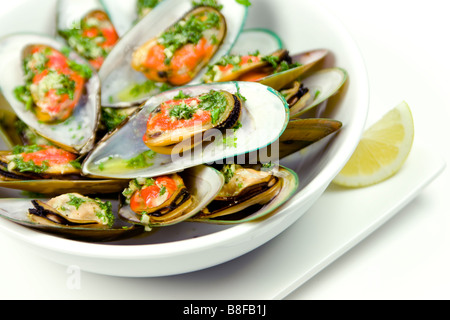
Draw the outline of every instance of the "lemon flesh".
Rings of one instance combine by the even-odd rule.
[[[414,124],[411,110],[406,102],[402,102],[387,113],[377,122],[364,132],[358,146],[349,160],[342,170],[333,181],[335,184],[347,187],[363,187],[375,184],[383,181],[391,177],[400,170],[407,158],[412,148],[414,137]]]

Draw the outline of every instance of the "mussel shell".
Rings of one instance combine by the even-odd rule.
[[[136,225],[127,223],[117,217],[115,224],[110,228],[102,228],[98,229],[90,227],[85,227],[81,226],[77,227],[70,227],[51,225],[44,225],[37,223],[31,221],[28,216],[28,210],[34,207],[31,199],[0,199],[0,217],[1,217],[10,221],[35,230],[73,240],[93,242],[101,242],[112,241],[132,237],[144,232],[144,228]]]
[[[313,73],[300,81],[309,91],[310,97],[304,106],[296,105],[297,104],[290,105],[290,118],[297,118],[303,115],[307,112],[321,104],[323,102],[327,100],[340,90],[346,82],[348,78],[348,74],[345,69],[336,67],[332,68],[323,69]]]
[[[5,76],[0,77],[0,86],[6,99],[14,111],[21,120],[37,134],[45,138],[54,144],[68,151],[81,154],[85,154],[91,150],[95,141],[96,132],[100,117],[100,81],[98,76],[94,69],[91,69],[93,75],[85,85],[86,91],[71,117],[63,123],[52,125],[45,124],[38,121],[34,113],[26,110],[24,104],[18,101],[13,93],[15,88],[24,84],[22,65],[22,50],[30,44],[40,44],[49,46],[57,50],[62,51],[63,44],[45,35],[29,34],[17,34],[8,36],[0,40],[0,68]],[[73,52],[71,52],[68,58],[81,64],[90,65],[86,61]]]
[[[338,131],[342,128],[343,124],[338,120],[319,118],[313,118],[309,119],[291,119],[288,124],[286,129],[281,136],[278,143],[279,153],[280,159],[306,148],[312,144],[317,142]]]
[[[13,179],[8,181],[0,179],[0,187],[10,189],[42,194],[52,196],[71,192],[89,195],[110,194],[122,192],[128,184],[125,180],[96,180],[92,179],[80,180],[73,179],[75,180],[65,179],[66,180],[51,179],[29,180],[31,179],[15,180]]]
[[[236,204],[245,208],[241,211],[230,215],[221,216],[214,218],[209,218],[201,214],[199,214],[187,220],[189,221],[223,225],[230,225],[250,222],[262,219],[268,215],[275,214],[277,210],[291,198],[297,190],[299,185],[297,174],[289,168],[281,166],[276,166],[271,169],[273,173],[279,180],[281,185],[281,189],[276,194],[269,202],[259,206],[257,203],[252,203],[252,199],[246,200],[253,205],[248,208],[245,202]],[[267,201],[267,199],[259,199],[262,200]]]
[[[106,59],[99,73],[102,83],[102,106],[107,107],[126,107],[139,105],[156,93],[152,92],[146,96],[135,101],[111,101],[110,97],[116,97],[119,92],[133,84],[140,84],[146,82],[147,78],[142,74],[132,69],[131,64],[132,53],[150,39],[154,38],[166,30],[173,25],[188,12],[193,8],[191,0],[164,0],[153,10],[125,34]],[[223,6],[221,13],[225,18],[227,26],[227,34],[220,47],[209,63],[214,63],[221,57],[229,52],[242,29],[244,23],[246,19],[248,8],[234,1],[227,1]],[[190,84],[197,84],[202,83],[203,69],[198,75]]]
[[[186,170],[178,174],[183,178],[183,180],[187,190],[191,196],[192,202],[188,208],[179,216],[173,219],[169,219],[165,221],[160,221],[160,217],[157,222],[152,220],[144,226],[155,227],[160,227],[172,225],[184,221],[198,213],[212,201],[220,191],[222,189],[224,182],[224,177],[220,172],[208,166],[200,165]],[[129,205],[125,204],[123,195],[121,196],[119,214],[122,218],[135,224],[142,224],[140,216],[132,211]],[[170,213],[166,215],[170,216]],[[161,217],[164,220],[164,216]]]
[[[308,51],[297,54],[291,56],[293,63],[298,62],[300,66],[293,68],[289,70],[270,75],[261,79],[257,81],[260,83],[269,86],[277,90],[281,90],[289,84],[296,80],[324,59],[329,53],[329,51],[325,49],[317,49]]]
[[[221,131],[215,130],[211,139],[206,141],[206,145],[201,145],[190,152],[182,155],[175,153],[171,155],[156,154],[153,159],[153,166],[141,169],[132,169],[116,171],[110,170],[100,170],[99,165],[111,156],[123,159],[131,159],[144,152],[149,150],[143,141],[147,121],[150,114],[158,105],[173,98],[179,93],[180,89],[171,90],[149,99],[139,112],[130,118],[125,124],[98,143],[96,148],[88,155],[82,166],[82,170],[85,176],[119,179],[130,179],[138,177],[152,177],[181,171],[187,168],[203,164],[208,164],[258,150],[276,141],[285,129],[288,121],[288,108],[285,100],[277,91],[257,83],[245,82],[229,82],[191,86],[187,86],[181,89],[186,95],[197,96],[213,89],[226,91],[232,94],[240,93],[246,100],[241,111],[240,122],[243,126],[235,131],[229,129],[225,138]],[[213,141],[212,138],[221,139],[233,138],[231,146],[225,145],[220,141]]]

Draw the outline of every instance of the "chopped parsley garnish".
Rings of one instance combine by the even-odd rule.
[[[152,9],[156,7],[161,1],[162,0],[138,0],[137,3],[137,8],[138,16],[141,17],[145,16],[149,11],[149,9]]]
[[[101,121],[102,123],[106,128],[108,132],[111,131],[121,124],[128,116],[128,114],[121,112],[121,108],[102,108],[101,111]]]
[[[85,79],[90,79],[92,76],[92,72],[91,68],[87,65],[75,63],[77,62],[70,60],[68,60],[69,68],[80,75]]]
[[[75,196],[76,195],[71,194],[69,195],[70,201],[67,202],[68,205],[72,205],[73,206],[78,210],[82,204],[86,202],[87,201],[83,199]]]
[[[217,4],[219,3],[215,0],[200,0],[198,1],[193,1],[192,3],[194,7],[201,6],[208,6],[213,7],[220,11],[223,7],[223,5]]]
[[[159,195],[162,196],[166,193],[167,190],[165,186],[162,186],[160,189]]]
[[[26,145],[28,146],[16,145],[18,146],[14,146],[12,152],[15,156],[16,155],[24,153],[27,154],[32,153],[43,150],[44,148],[38,145]]]
[[[241,101],[243,102],[247,101],[247,98],[242,95],[240,91],[240,87],[237,87],[237,91],[236,95],[239,99],[243,100]]]
[[[39,165],[35,164],[35,162],[31,160],[26,162],[23,158],[19,157],[17,157],[12,160],[13,165],[9,164],[8,165],[8,169],[11,168],[16,171],[23,172],[27,172],[42,173],[46,171],[49,167],[49,165],[47,161],[43,161],[41,165]]]
[[[173,106],[169,112],[169,116],[175,118],[179,120],[187,120],[191,119],[198,109],[197,107],[193,107],[183,102],[182,103],[177,105]]]
[[[217,123],[221,115],[225,112],[227,105],[227,100],[225,96],[220,92],[211,90],[208,94],[199,97],[201,102],[199,107],[204,110],[210,111],[211,115],[211,120],[213,124]]]
[[[314,99],[318,99],[317,98],[321,93],[321,91],[320,90],[316,90],[314,97]]]
[[[103,222],[107,224],[110,227],[114,224],[115,220],[115,216],[112,211],[112,204],[109,200],[104,202],[102,201],[98,198],[95,199],[96,204],[100,207],[100,211],[96,211],[96,216]]]
[[[242,127],[243,126],[241,122],[239,121],[237,121],[237,122],[233,128],[234,131],[236,131]]]
[[[267,169],[269,170],[271,169],[276,165],[271,162],[268,163],[266,163],[262,164],[262,169]]]
[[[81,169],[82,167],[80,162],[76,160],[71,161],[69,162],[72,167],[76,169]]]
[[[129,93],[131,96],[136,98],[149,93],[155,90],[162,92],[166,91],[171,88],[169,85],[164,83],[159,85],[156,82],[149,80],[146,81],[140,84],[136,84],[135,86],[130,89]]]
[[[250,0],[235,0],[236,2],[243,5],[247,7],[251,6],[251,4]]]
[[[296,62],[289,64],[287,61],[283,60],[280,61],[280,58],[276,56],[271,55],[267,55],[269,56],[262,57],[262,61],[268,62],[273,68],[274,69],[274,73],[278,73],[282,72],[301,66],[301,64]]]
[[[203,37],[204,31],[215,28],[219,28],[220,20],[219,15],[213,12],[209,12],[205,14],[192,15],[186,20],[182,20],[161,35],[158,40],[158,43],[164,46],[171,54],[166,53],[166,58],[165,63],[170,65],[171,58],[174,52],[188,43],[197,44]],[[206,15],[206,19],[202,19],[205,17]]]
[[[174,97],[174,100],[179,100],[186,99],[191,97],[190,95],[184,94],[184,93],[181,89],[178,94]]]
[[[31,95],[31,92],[28,85],[24,85],[26,86],[19,86],[14,89],[14,94],[17,100],[21,102],[25,105],[25,110],[29,111],[32,110],[33,104],[33,99]]]
[[[236,169],[234,164],[230,164],[232,165],[224,165],[221,171],[225,178],[225,184],[229,183],[234,176]]]
[[[151,150],[148,150],[131,159],[127,161],[127,168],[131,168],[136,169],[146,168],[153,165],[152,161],[156,154],[157,153]]]
[[[221,92],[212,90],[206,94],[199,97],[200,102],[198,105],[194,106],[189,105],[184,102],[182,102],[174,106],[172,106],[169,112],[169,116],[175,118],[179,120],[188,120],[192,118],[196,112],[200,109],[210,112],[211,116],[211,122],[216,125],[221,115],[225,112],[227,105],[227,99]]]

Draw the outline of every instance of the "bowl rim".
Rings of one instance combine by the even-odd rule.
[[[37,246],[43,249],[68,255],[100,259],[137,260],[142,260],[173,256],[203,251],[228,243],[237,243],[255,234],[259,235],[272,229],[274,225],[280,225],[285,217],[278,215],[268,220],[258,222],[258,224],[248,223],[239,225],[196,238],[172,242],[141,245],[111,245],[99,243],[88,243],[65,239],[41,233],[13,223],[9,221],[0,222],[0,228],[15,238],[30,245]],[[359,89],[356,94],[355,101],[362,108],[355,108],[355,112],[351,116],[352,125],[347,127],[348,135],[353,138],[348,140],[339,147],[337,153],[333,156],[334,162],[326,165],[292,200],[286,210],[293,208],[306,199],[310,198],[319,190],[323,192],[343,167],[350,157],[355,149],[363,132],[368,113],[369,101],[369,82],[366,67],[360,50],[345,26],[325,8],[310,0],[305,0],[305,5],[315,12],[319,12],[328,20],[330,28],[336,29],[353,53],[352,61],[356,66],[357,75],[352,75],[362,81],[358,83]],[[354,124],[356,118],[360,123]],[[289,215],[295,214],[290,211]]]

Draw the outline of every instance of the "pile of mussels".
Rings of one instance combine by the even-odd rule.
[[[235,224],[258,220],[272,215],[298,190],[298,177],[294,171],[279,164],[279,160],[291,155],[339,130],[343,124],[338,121],[304,116],[311,110],[336,93],[346,81],[347,75],[343,68],[318,68],[329,52],[322,49],[293,54],[271,38],[261,42],[261,37],[274,37],[273,33],[260,30],[241,31],[250,8],[235,1],[166,0],[162,1],[59,0],[55,35],[16,34],[0,39],[0,70],[9,77],[0,77],[1,98],[0,103],[1,135],[9,150],[0,151],[0,187],[40,194],[43,198],[0,199],[0,216],[23,225],[65,237],[87,240],[104,241],[133,236],[139,233],[185,221],[225,224]],[[249,52],[242,52],[250,44],[256,46]],[[116,198],[117,208],[108,199]],[[267,48],[273,42],[279,45]]]

